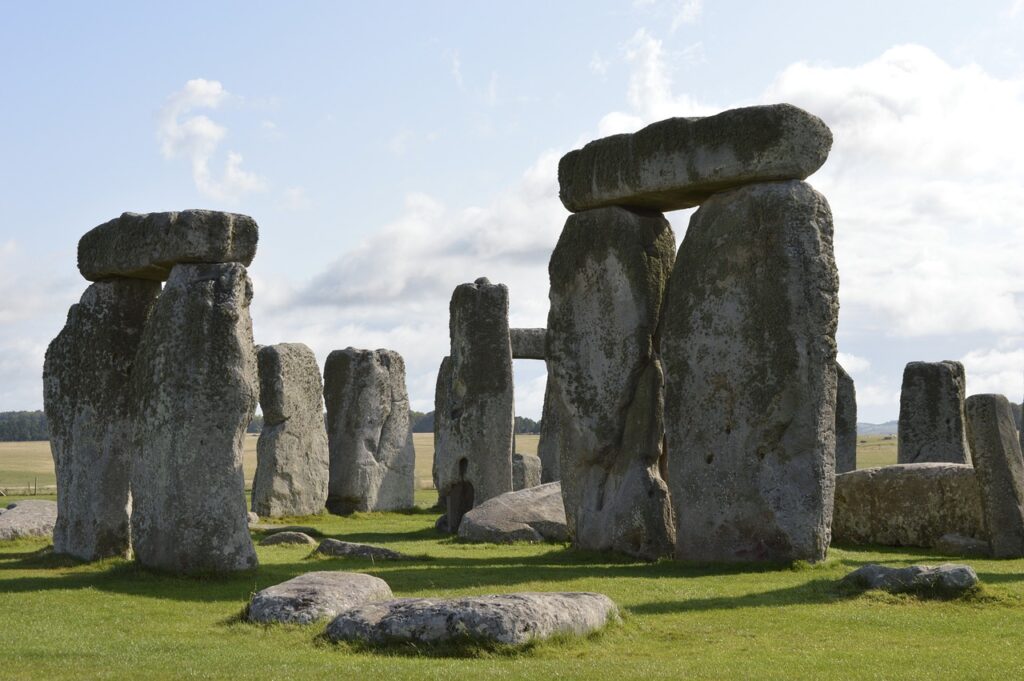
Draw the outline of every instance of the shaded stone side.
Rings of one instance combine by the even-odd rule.
[[[855,385],[853,380],[840,364],[836,363],[837,381],[836,412],[835,430],[836,434],[836,473],[839,474],[855,470],[857,466],[856,446],[857,442],[857,409]]]
[[[255,221],[246,215],[206,210],[184,210],[186,211],[142,214],[128,212],[89,231],[80,240],[78,246],[78,266],[83,278],[94,281],[116,276],[162,281],[167,279],[173,266],[180,263],[215,263],[236,262],[248,266],[255,256],[258,239],[258,228]]]
[[[244,435],[257,403],[258,380],[249,309],[253,291],[244,266],[235,263],[175,266],[145,328],[130,383],[130,398],[135,408],[132,535],[136,559],[145,566],[177,573],[236,571],[257,567],[257,560],[249,532],[242,465]]]
[[[323,386],[316,357],[310,348],[300,343],[286,343],[260,347],[257,355],[260,385],[260,401],[264,422],[257,444],[257,464],[252,487],[252,511],[263,517],[313,515],[322,511],[326,502],[329,463],[328,444],[323,411]]]
[[[57,483],[58,511],[54,535],[54,551],[86,560],[128,555],[130,548],[132,425],[128,383],[146,320],[160,292],[160,282],[126,279],[116,279],[90,284],[77,304],[70,308],[65,326],[47,349],[43,372],[44,400]]]
[[[836,476],[835,504],[832,522],[833,541],[837,543],[932,547],[945,535],[953,534],[983,540],[987,538],[976,471],[970,466],[959,464],[925,463],[896,465],[858,470]]]
[[[705,118],[672,118],[654,123],[634,133],[616,135],[591,142],[581,149],[568,153],[560,160],[558,172],[560,198],[567,209],[573,212],[613,205],[665,211],[696,206],[713,194],[753,183],[806,178],[825,162],[832,144],[832,131],[818,118],[788,103],[733,109]]]
[[[391,350],[363,350],[350,347],[330,353],[325,365],[324,388],[330,449],[330,479],[327,507],[332,513],[345,514],[357,511],[378,511],[411,508],[414,504],[415,479],[414,475],[415,457],[410,420],[404,361],[400,354]]]
[[[667,486],[659,474],[659,461],[663,453],[663,371],[656,347],[655,334],[664,291],[674,258],[675,243],[671,227],[662,214],[617,208],[602,208],[572,215],[568,219],[548,264],[551,283],[547,359],[550,400],[557,401],[559,469],[569,532],[576,547],[591,550],[614,550],[646,559],[671,553],[673,528]]]
[[[513,359],[528,359],[545,360],[545,348],[546,328],[512,328],[510,332],[511,351]]]
[[[825,198],[804,182],[793,181],[752,185],[710,197],[692,217],[676,261],[665,304],[661,345],[667,380],[665,411],[669,474],[677,524],[676,555],[679,559],[716,562],[823,560],[829,544],[835,469],[836,332],[838,309],[838,277],[833,254],[831,212]]]
[[[977,476],[982,509],[988,531],[992,557],[997,558],[1024,558],[1024,461],[1010,404],[1003,395],[981,394],[967,398],[965,406],[973,463]]]
[[[559,434],[561,419],[557,411],[558,401],[554,398],[552,381],[549,376],[546,382],[545,396],[542,409],[541,430],[538,443],[537,454],[542,464],[541,479],[542,484],[560,480],[559,456],[558,452]]]
[[[508,323],[508,291],[506,286],[481,278],[470,284],[462,284],[455,289],[450,304],[450,331],[451,339],[450,376],[447,393],[440,401],[445,410],[444,414],[434,413],[441,432],[436,460],[439,490],[446,500],[448,508],[447,517],[450,531],[456,532],[463,513],[488,499],[512,490],[513,402],[512,362]]]
[[[955,361],[936,362],[911,362],[906,365],[903,376],[898,427],[898,463],[920,463],[929,462],[970,463],[971,459],[966,434],[964,407],[966,379],[963,364]]]
[[[448,406],[448,401],[451,389],[451,356],[445,356],[440,364],[436,381],[435,388],[434,429],[433,435],[434,449],[432,464],[432,478],[434,487],[438,492],[438,498],[437,507],[447,509],[447,501],[440,484],[438,474],[438,462],[447,459],[443,452],[451,430],[449,419],[451,412]]]

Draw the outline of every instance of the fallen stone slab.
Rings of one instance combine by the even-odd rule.
[[[696,206],[715,193],[749,184],[782,180],[803,180],[817,170],[826,160],[832,144],[832,134],[822,120],[788,103],[733,109],[705,118],[672,118],[651,124],[635,133],[616,135],[591,142],[582,148],[566,154],[560,161],[558,172],[560,200],[567,209],[574,212],[613,205],[668,211]]]
[[[569,540],[560,482],[554,482],[500,495],[487,501],[468,512],[463,518],[458,531],[459,537],[467,541],[496,543],[556,541],[563,542]]]
[[[979,557],[991,557],[991,551],[987,541],[982,540],[953,533],[949,533],[936,540],[932,548],[939,553],[947,555]]]
[[[113,277],[122,277],[166,281],[174,265],[182,263],[221,263],[236,262],[248,267],[255,256],[258,238],[258,226],[251,217],[239,214],[205,210],[140,214],[128,212],[89,231],[80,240],[78,246],[78,267],[83,277],[92,281]]]
[[[975,588],[979,582],[977,574],[971,566],[959,564],[943,564],[938,566],[916,565],[903,568],[894,568],[870,563],[861,567],[847,575],[841,580],[841,584],[866,589],[879,589],[894,593],[915,593],[925,595],[950,597],[964,594]]]
[[[366,558],[373,560],[410,560],[411,556],[382,547],[359,543],[347,542],[335,539],[324,539],[316,549],[316,553],[335,557]]]
[[[332,571],[319,571],[304,574],[263,590],[254,595],[249,605],[248,618],[250,622],[261,623],[279,622],[284,623],[309,624],[320,620],[334,617],[344,610],[367,602],[393,598],[393,592],[384,580],[367,574]]]
[[[363,604],[340,613],[327,627],[326,635],[333,642],[360,642],[376,645],[392,643],[435,643],[466,641],[497,643],[516,646],[562,634],[581,636],[597,630],[618,619],[618,609],[609,597],[600,594],[583,592],[567,593],[519,593],[447,599],[403,599]]]
[[[57,502],[42,500],[24,500],[14,504],[10,504],[0,518],[0,541],[19,539],[29,537],[43,537],[52,535],[57,519]]]
[[[258,543],[262,546],[285,545],[317,545],[317,540],[305,533],[299,532],[286,531],[270,534]]]
[[[273,525],[260,523],[250,526],[250,530],[261,532],[268,535],[285,532],[297,532],[316,537],[324,535],[321,531],[316,528],[310,526],[290,525]]]
[[[545,341],[547,332],[547,328],[509,328],[511,350],[513,359],[528,359],[545,360]]]

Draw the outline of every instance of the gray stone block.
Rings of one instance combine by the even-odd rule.
[[[901,392],[898,431],[898,463],[942,462],[964,464],[972,463],[966,435],[964,407],[966,379],[963,364],[955,361],[937,362],[910,362],[905,366]]]
[[[258,592],[252,597],[248,610],[248,621],[258,623],[271,623],[310,624],[323,619],[333,618],[346,609],[368,602],[393,598],[390,587],[381,579],[370,575],[336,571],[319,571],[304,574]]]
[[[837,379],[836,414],[835,426],[836,436],[836,473],[840,474],[856,470],[857,464],[857,409],[855,385],[853,380],[840,364],[836,363]]]
[[[516,453],[512,457],[513,479],[513,490],[520,490],[541,485],[541,463],[539,458],[535,456]]]
[[[528,359],[545,360],[545,348],[546,328],[512,328],[510,332],[510,340],[513,359]]]
[[[499,495],[470,510],[463,518],[458,531],[459,537],[467,541],[496,543],[557,541],[562,542],[569,540],[560,483],[555,482]]]

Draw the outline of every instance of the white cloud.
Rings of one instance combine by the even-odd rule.
[[[1014,18],[1024,13],[1024,0],[1014,0],[1009,7],[1006,13],[1010,18]]]
[[[674,33],[682,26],[697,23],[703,11],[703,0],[634,0],[633,7],[643,10],[653,10],[656,15],[670,17],[670,31]]]
[[[465,90],[465,86],[461,66],[461,61],[459,52],[456,50],[450,53],[450,70],[453,78],[459,90]]]
[[[220,82],[203,79],[188,80],[183,89],[169,96],[159,115],[157,134],[163,156],[169,159],[184,157],[190,162],[194,182],[200,193],[210,198],[232,202],[244,194],[265,189],[266,182],[257,175],[242,168],[242,155],[232,151],[227,152],[221,177],[217,178],[211,169],[211,162],[227,132],[226,128],[202,114],[188,115],[196,109],[217,109],[231,98]]]
[[[1020,402],[1024,397],[1024,349],[1017,347],[1006,347],[1001,347],[973,350],[961,358],[965,367],[968,394],[995,393],[1006,395],[1012,402]],[[1018,344],[1022,339],[1017,339]]]
[[[283,199],[284,207],[288,210],[297,212],[309,210],[312,206],[312,202],[308,196],[304,187],[298,186],[285,188]]]
[[[589,67],[592,73],[596,75],[603,76],[607,74],[610,64],[609,60],[605,59],[598,53],[594,52],[589,63]]]
[[[838,363],[852,376],[869,370],[871,365],[868,359],[851,354],[839,352],[837,358]]]

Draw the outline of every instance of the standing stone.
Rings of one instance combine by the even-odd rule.
[[[260,385],[260,400],[264,421],[257,445],[257,465],[252,486],[252,511],[263,517],[301,516],[321,513],[326,501],[329,463],[328,444],[322,405],[323,386],[315,353],[303,343],[287,343],[261,347],[257,353]]]
[[[451,413],[448,407],[448,400],[451,389],[451,359],[449,355],[442,359],[439,369],[435,387],[435,402],[433,435],[434,449],[432,465],[432,478],[435,489],[438,493],[437,507],[447,510],[447,499],[441,489],[438,473],[438,461],[444,461],[446,457],[442,452],[444,434],[450,432],[450,427],[447,422]],[[442,516],[445,527],[447,526],[446,516]]]
[[[802,181],[757,184],[712,196],[692,217],[676,261],[665,306],[661,344],[667,379],[665,419],[669,453],[669,471],[677,523],[676,555],[679,559],[717,562],[822,560],[829,545],[834,487],[835,454],[836,342],[838,277],[833,255],[831,211],[824,197]]]
[[[855,385],[853,380],[840,364],[836,363],[837,381],[836,412],[836,475],[856,470],[857,420],[857,409]]]
[[[651,559],[671,553],[673,531],[668,489],[659,472],[659,461],[663,455],[663,373],[655,339],[663,295],[674,258],[674,234],[662,214],[611,207],[570,215],[550,260],[550,306],[547,356],[548,378],[559,419],[558,452],[564,504],[570,534],[575,547],[588,550],[611,550]]]
[[[971,464],[971,457],[966,435],[964,408],[966,378],[963,365],[955,361],[936,362],[911,362],[906,365],[903,376],[898,427],[898,463],[941,462]]]
[[[512,457],[513,479],[513,490],[521,490],[540,485],[542,475],[541,471],[542,465],[538,457],[530,455],[526,455],[518,453],[514,453]]]
[[[47,350],[43,376],[45,405],[58,488],[58,515],[54,533],[54,551],[87,560],[126,555],[130,552],[130,482],[132,459],[131,433],[132,421],[127,386],[146,319],[160,291],[160,282],[127,279],[114,279],[91,284],[78,303],[70,308],[66,325]]]
[[[327,507],[332,513],[347,514],[356,511],[378,511],[411,508],[414,504],[415,479],[414,475],[415,457],[409,415],[409,406],[403,357],[392,350],[361,350],[350,347],[330,353],[325,366],[325,397],[330,448],[330,477]]]
[[[501,284],[492,284],[484,277],[471,284],[462,284],[455,289],[450,304],[450,332],[451,338],[450,377],[439,377],[438,385],[446,388],[446,394],[436,402],[444,408],[444,413],[435,412],[437,433],[436,460],[439,492],[446,499],[448,530],[455,533],[465,512],[490,498],[512,490],[512,458],[514,413],[512,363],[508,322],[508,288]],[[447,386],[441,386],[441,378],[447,378]]]
[[[541,428],[538,442],[537,453],[542,465],[541,480],[542,484],[560,480],[559,457],[558,451],[559,433],[561,420],[557,412],[558,403],[553,394],[553,384],[549,376],[546,383],[545,395],[542,410]]]
[[[130,382],[130,397],[137,412],[134,436],[132,539],[137,560],[145,566],[177,573],[237,571],[254,568],[258,563],[249,532],[242,465],[244,435],[257,403],[258,381],[249,308],[253,291],[244,265],[234,264],[192,264],[175,266],[146,326]]]
[[[983,512],[988,529],[992,556],[996,558],[1024,558],[1024,462],[1009,402],[1003,395],[983,394],[970,396],[966,401],[966,412],[974,467],[977,474]]]

